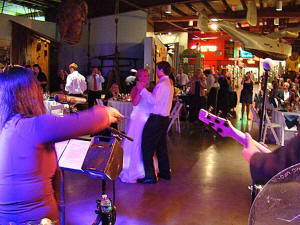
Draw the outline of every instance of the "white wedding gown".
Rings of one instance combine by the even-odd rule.
[[[135,139],[132,142],[126,139],[124,139],[122,146],[124,151],[123,158],[123,169],[119,176],[122,182],[131,183],[136,183],[137,178],[144,178],[145,174],[143,162],[141,146],[143,129],[146,122],[147,121],[151,111],[151,105],[144,100],[146,99],[141,98],[139,103],[137,106],[133,106],[133,110],[130,116],[130,120],[128,130],[126,135]]]

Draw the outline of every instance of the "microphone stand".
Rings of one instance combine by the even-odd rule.
[[[263,91],[262,107],[261,112],[259,116],[260,116],[260,122],[258,138],[258,142],[260,142],[262,139],[262,132],[264,124],[265,116],[265,104],[267,88],[268,75],[269,71],[267,70],[265,70],[264,82]],[[257,193],[257,186],[253,181],[251,188],[250,187],[251,193],[251,204],[253,203]]]
[[[262,138],[262,132],[264,123],[265,113],[265,102],[267,89],[268,73],[270,71],[266,70],[265,73],[264,80],[263,95],[262,104],[262,108],[260,116],[260,125],[259,129],[258,142],[260,142]]]

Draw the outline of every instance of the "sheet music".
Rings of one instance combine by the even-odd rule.
[[[60,167],[76,170],[78,170],[82,171],[82,169],[81,168],[86,155],[89,148],[90,142],[90,141],[72,139],[68,141],[66,142],[68,142],[63,153],[59,159],[58,163]],[[65,144],[64,142],[59,142],[58,144],[59,148]],[[59,155],[59,153],[56,154]]]
[[[57,158],[58,162],[65,149],[70,140],[65,140],[67,141],[57,142],[55,144],[55,149],[57,154]]]

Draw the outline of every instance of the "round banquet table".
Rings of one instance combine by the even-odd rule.
[[[130,115],[133,109],[133,107],[132,102],[125,101],[121,101],[109,100],[107,105],[117,109],[125,118],[119,121],[118,124],[118,129],[126,133],[129,123],[130,119]]]

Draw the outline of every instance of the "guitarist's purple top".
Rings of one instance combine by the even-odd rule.
[[[250,168],[251,174],[253,181],[257,184],[264,184],[269,181],[272,177],[284,169],[289,167],[295,164],[300,163],[300,135],[295,137],[285,146],[280,147],[271,153],[257,153],[253,155],[250,161]]]

